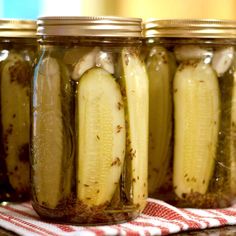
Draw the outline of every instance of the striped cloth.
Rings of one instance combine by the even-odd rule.
[[[162,201],[151,199],[149,197],[147,205],[141,216],[134,220],[126,223],[108,226],[90,227],[83,227],[68,225],[47,223],[40,220],[38,216],[32,208],[29,202],[18,204],[9,204],[5,206],[0,206],[0,227],[10,230],[20,235],[29,236],[71,236],[84,235],[88,236],[115,235],[128,235],[136,236],[143,235],[147,236],[152,235],[164,235],[195,229],[202,229],[227,225],[236,225],[236,205],[229,208],[221,209],[209,209],[205,210],[197,209],[184,209],[176,208]]]

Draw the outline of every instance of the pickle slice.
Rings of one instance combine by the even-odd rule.
[[[96,206],[105,204],[110,202],[118,186],[123,166],[125,151],[125,120],[124,109],[122,105],[123,101],[120,89],[113,76],[103,69],[99,68],[93,68],[84,73],[79,82],[78,87],[78,99],[77,103],[78,111],[78,144],[79,150],[77,158],[78,167],[77,172],[77,199],[90,206]]]
[[[161,187],[165,178],[170,159],[170,145],[172,129],[172,114],[171,81],[172,80],[171,75],[169,60],[167,51],[162,47],[155,47],[151,49],[147,62],[147,70],[149,78],[149,123],[149,146],[148,175],[149,173],[148,182],[148,189],[150,194],[154,193],[157,190]]]
[[[127,101],[126,107],[127,111],[128,135],[128,140],[129,150],[127,150],[127,157],[126,161],[127,167],[127,172],[131,172],[125,181],[127,182],[130,178],[130,194],[128,191],[127,196],[131,195],[133,199],[130,199],[133,204],[141,205],[141,208],[145,206],[145,200],[147,196],[147,185],[146,181],[147,179],[148,138],[148,109],[149,105],[148,88],[148,78],[144,63],[140,59],[136,51],[128,48],[123,48],[121,57],[123,70],[122,82],[123,88],[125,92]]]
[[[15,53],[10,53],[6,61],[2,66],[1,77],[1,114],[4,139],[4,150],[6,157],[6,163],[9,181],[11,185],[17,192],[22,193],[29,191],[29,100],[30,102],[29,94],[31,74],[30,66],[26,63],[20,55]]]
[[[37,76],[34,83],[33,112],[32,148],[34,158],[33,161],[33,178],[35,192],[38,203],[50,208],[55,208],[61,200],[69,195],[70,181],[66,183],[65,182],[68,178],[67,174],[70,174],[69,166],[65,164],[70,157],[70,152],[64,149],[70,149],[70,145],[65,145],[66,141],[64,140],[71,138],[66,136],[66,132],[63,125],[63,120],[65,116],[68,116],[67,112],[62,113],[62,109],[61,74],[59,64],[56,59],[49,57],[45,57],[42,61],[37,69]]]
[[[211,66],[198,61],[190,61],[180,64],[177,70],[174,80],[174,101],[175,135],[174,139],[175,143],[174,148],[174,179],[173,179],[175,191],[178,197],[183,198],[190,193],[196,193],[205,194],[208,188],[209,183],[213,173],[215,162],[217,142],[219,126],[220,104],[219,87],[217,78]]]

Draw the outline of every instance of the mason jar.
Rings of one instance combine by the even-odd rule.
[[[29,159],[29,137],[30,131],[29,127],[30,121],[30,116],[29,112],[30,108],[30,83],[33,73],[33,66],[36,55],[37,48],[36,41],[36,22],[27,20],[7,19],[0,19],[0,120],[1,118],[0,127],[0,202],[11,201],[20,201],[29,199],[30,194]]]
[[[229,206],[235,198],[236,190],[236,56],[235,52],[236,36],[236,22],[217,20],[171,20],[154,20],[145,23],[145,39],[146,49],[145,59],[150,82],[149,91],[150,98],[149,135],[149,173],[148,180],[150,196],[161,199],[181,207],[218,208]]]
[[[39,60],[36,66],[32,88],[31,137],[31,177],[33,201],[33,207],[42,218],[57,221],[87,225],[106,224],[121,222],[135,218],[144,207],[147,196],[147,163],[148,141],[148,79],[144,63],[139,55],[142,48],[141,27],[141,20],[134,18],[106,17],[43,17],[38,19],[37,35],[39,36],[40,52]]]

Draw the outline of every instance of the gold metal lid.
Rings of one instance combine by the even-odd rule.
[[[209,19],[150,19],[144,23],[144,34],[146,38],[155,37],[164,37],[185,38],[236,38],[236,21],[225,20]]]
[[[84,36],[107,37],[141,37],[142,31],[141,18],[128,18],[107,16],[101,17],[75,17],[63,16],[59,17],[59,16],[54,17],[50,17],[40,17],[37,21],[37,35],[42,36],[46,35],[49,36]]]
[[[36,36],[36,21],[28,20],[9,19],[0,19],[0,37],[8,37],[27,38],[35,38]]]

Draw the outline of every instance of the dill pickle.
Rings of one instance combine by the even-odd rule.
[[[219,87],[216,75],[210,65],[195,61],[179,64],[174,80],[174,94],[175,116],[175,131],[174,162],[174,167],[173,180],[176,193],[178,197],[183,198],[188,194],[196,192],[202,194],[206,194],[214,170],[217,144],[220,118],[219,116],[220,106]]]
[[[144,207],[147,190],[147,184],[145,180],[147,179],[147,169],[148,143],[148,115],[149,105],[148,98],[149,100],[148,91],[148,78],[144,63],[140,59],[136,51],[126,48],[124,48],[121,53],[122,66],[123,70],[122,81],[123,93],[125,94],[127,101],[126,107],[127,117],[127,127],[128,131],[127,141],[128,145],[126,162],[127,173],[128,175],[126,180],[130,186],[126,189],[128,198],[130,196],[129,192],[132,191],[131,200],[134,204]],[[142,118],[137,119],[138,115],[142,115]]]
[[[92,68],[82,76],[78,85],[78,116],[79,132],[78,143],[79,151],[78,155],[77,190],[77,195],[78,199],[87,205],[101,205],[110,202],[114,194],[118,184],[123,166],[125,151],[125,123],[124,108],[118,108],[118,103],[122,104],[123,100],[119,86],[112,75],[100,68]]]
[[[22,194],[29,191],[29,116],[29,96],[31,73],[31,68],[29,64],[24,61],[23,57],[19,54],[12,52],[8,56],[7,60],[3,62],[1,73],[1,121],[3,130],[4,142],[3,146],[5,155],[6,166],[9,182],[12,188],[17,192]]]
[[[148,184],[149,194],[152,194],[159,189],[162,185],[166,177],[167,169],[168,169],[171,155],[170,149],[170,145],[172,130],[172,110],[171,79],[172,81],[171,74],[170,61],[168,55],[167,50],[161,47],[156,46],[152,48],[150,52],[146,63],[147,65],[147,70],[149,78],[149,105],[150,107],[149,118],[149,173]]]
[[[35,127],[32,134],[32,151],[34,156],[33,169],[34,173],[33,184],[36,186],[35,193],[37,200],[43,205],[50,208],[55,208],[61,201],[69,196],[71,192],[71,183],[73,158],[72,147],[69,126],[67,123],[70,119],[71,92],[72,92],[68,74],[65,68],[61,70],[60,65],[56,59],[51,57],[46,57],[43,60],[41,65],[37,69],[37,79],[33,89],[37,89],[37,94],[33,98],[33,120]],[[63,103],[67,104],[66,107]]]

